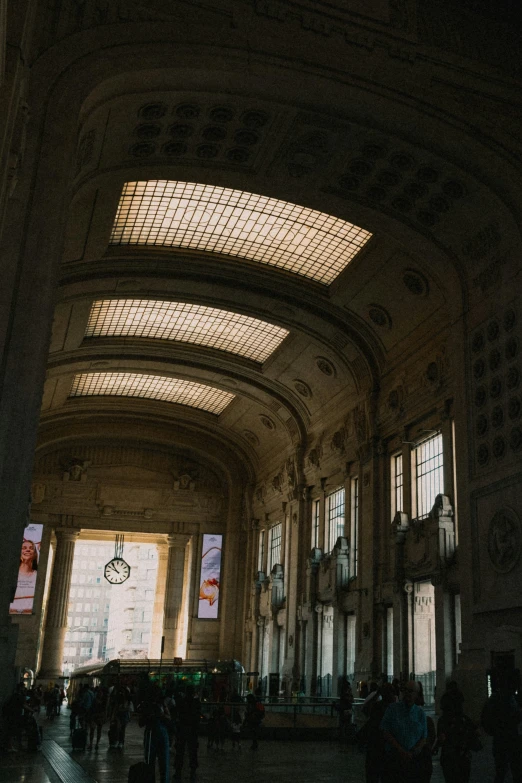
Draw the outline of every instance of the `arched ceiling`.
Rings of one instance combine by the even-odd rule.
[[[214,89],[166,90],[168,71],[133,73],[101,82],[83,103],[78,126],[76,161],[41,422],[110,420],[110,413],[170,418],[185,424],[201,442],[207,432],[229,444],[259,471],[283,454],[306,446],[307,431],[380,385],[382,376],[428,335],[459,315],[464,297],[457,263],[449,262],[456,229],[462,234],[464,213],[479,209],[484,197],[477,182],[442,157],[371,125],[311,112],[259,95]],[[317,215],[330,232],[331,246],[307,241],[307,232],[317,234]],[[216,219],[214,207],[224,193],[228,200]],[[285,208],[295,224],[284,225]],[[140,205],[131,203],[138,188]],[[338,251],[343,241],[351,252]]]

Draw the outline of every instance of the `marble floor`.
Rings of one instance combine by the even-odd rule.
[[[206,739],[201,739],[197,783],[258,783],[271,780],[283,783],[322,783],[364,783],[364,756],[352,747],[341,751],[336,741],[306,742],[260,741],[258,751],[250,751],[247,743],[243,743],[241,752],[232,749],[229,743],[224,752],[206,750]],[[142,758],[143,731],[134,719],[128,727],[125,748],[121,750],[109,750],[106,728],[98,751],[72,752],[69,736],[69,715],[65,708],[63,714],[51,723],[45,720],[41,721],[44,733],[44,746],[41,752],[31,754],[21,751],[0,756],[0,779],[1,783],[114,783],[127,783],[129,766]],[[474,755],[471,783],[489,783],[494,777],[489,742],[484,750]],[[443,777],[436,757],[432,783],[443,783]],[[188,768],[184,773],[183,780],[189,780]]]

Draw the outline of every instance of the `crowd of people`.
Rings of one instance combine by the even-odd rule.
[[[440,752],[440,763],[446,783],[470,783],[472,753],[482,750],[483,734],[491,735],[496,783],[504,783],[509,769],[514,783],[522,783],[522,707],[518,679],[512,675],[492,678],[493,693],[484,705],[479,725],[465,714],[463,694],[456,682],[449,682],[440,702],[440,714],[436,723],[425,711],[422,684],[414,680],[372,683],[360,693],[359,712],[365,722],[354,720],[354,695],[347,680],[342,681],[336,706],[339,714],[339,737],[342,748],[354,743],[365,755],[365,783],[430,783],[434,756]],[[149,769],[159,765],[160,783],[170,783],[170,752],[174,752],[174,780],[180,779],[186,763],[193,778],[197,770],[200,726],[203,708],[193,686],[188,684],[184,690],[162,689],[156,684],[148,683],[140,690],[121,686],[109,688],[83,685],[70,707],[70,733],[82,732],[87,750],[99,750],[103,728],[107,726],[109,748],[123,749],[125,742],[126,729],[133,713],[137,713],[138,725],[144,729],[144,763]],[[265,709],[259,692],[248,694],[243,701],[239,693],[223,694],[206,719],[207,751],[220,752],[230,740],[232,750],[242,751],[242,740],[247,739],[252,750],[257,750]],[[29,689],[20,684],[1,708],[9,752],[21,749],[22,737],[26,735],[30,751],[40,748],[42,734],[36,718],[43,708],[49,721],[59,714],[65,694],[58,685],[51,683],[45,691],[38,685]],[[142,782],[143,772],[136,769],[136,781]],[[133,783],[132,767],[129,780]]]

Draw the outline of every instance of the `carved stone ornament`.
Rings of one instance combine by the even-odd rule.
[[[522,541],[522,533],[520,520],[517,514],[510,508],[504,508],[495,513],[489,524],[487,544],[489,557],[493,567],[498,573],[507,573],[513,569],[519,561]]]
[[[299,394],[305,398],[312,398],[312,392],[310,386],[303,381],[299,379],[294,379],[294,386],[296,390]]]
[[[267,416],[263,414],[260,417],[261,422],[265,428],[271,431],[275,430],[276,426],[272,419]]]
[[[42,503],[45,497],[46,491],[46,485],[42,483],[33,483],[31,489],[31,500],[32,504],[38,504]]]
[[[345,438],[346,434],[344,428],[342,428],[335,432],[332,438],[330,446],[332,451],[335,451],[343,454],[345,450]]]
[[[67,466],[63,477],[64,481],[84,481],[87,479],[87,475],[86,471],[90,464],[90,460],[84,460],[76,458],[72,458]]]
[[[334,366],[329,360],[324,357],[317,357],[316,362],[317,366],[322,373],[329,377],[336,377],[337,374]]]
[[[354,429],[358,443],[360,444],[366,441],[368,432],[366,414],[366,413],[363,405],[355,407],[353,411]]]

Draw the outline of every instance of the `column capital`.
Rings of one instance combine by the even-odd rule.
[[[76,541],[80,534],[80,530],[75,528],[65,527],[56,527],[54,531],[57,539],[64,541]]]
[[[185,548],[191,539],[191,535],[181,534],[169,534],[167,537],[167,542],[169,549],[173,547],[180,548]]]

